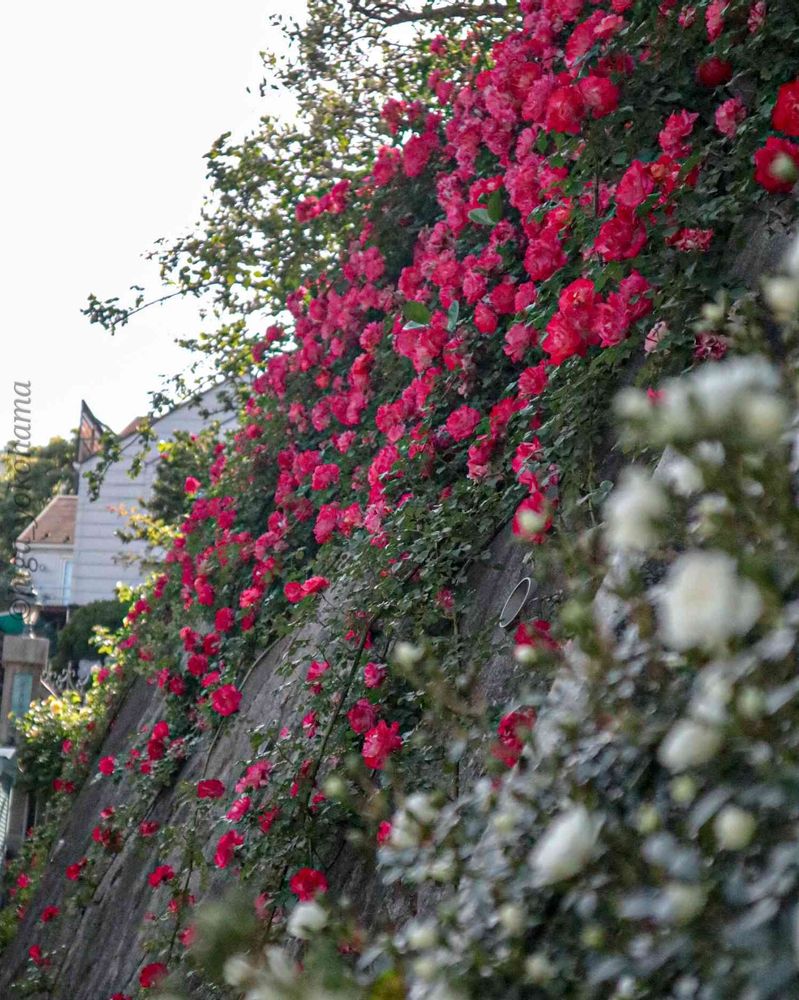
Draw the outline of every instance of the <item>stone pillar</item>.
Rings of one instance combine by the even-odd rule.
[[[46,639],[26,636],[15,636],[7,635],[3,637],[2,657],[3,681],[0,708],[0,745],[6,746],[13,742],[13,726],[9,719],[9,714],[12,710],[16,678],[30,677],[30,700],[45,698],[49,693],[40,680],[48,662],[49,643]],[[17,680],[22,690],[27,690],[27,682]]]
[[[0,754],[2,758],[0,772],[0,858],[15,855],[22,845],[27,827],[32,822],[36,804],[34,796],[17,783],[18,770],[16,759],[14,726],[8,716],[14,707],[24,713],[30,700],[45,698],[49,693],[42,683],[42,675],[48,664],[49,644],[46,639],[24,636],[4,635],[2,653],[3,684],[0,705]]]

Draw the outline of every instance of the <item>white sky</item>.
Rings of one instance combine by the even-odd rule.
[[[257,96],[261,74],[259,51],[279,43],[266,21],[269,11],[299,9],[302,0],[139,0],[135,5],[93,0],[5,4],[0,45],[0,121],[2,125],[0,263],[2,294],[0,301],[0,445],[12,438],[14,380],[32,381],[33,443],[43,443],[55,435],[65,436],[77,425],[81,398],[116,431],[148,408],[148,391],[159,387],[159,376],[183,369],[187,355],[173,344],[173,336],[194,335],[201,327],[195,303],[179,301],[147,310],[112,337],[79,313],[91,291],[103,298],[124,294],[132,283],[157,291],[157,267],[141,259],[159,236],[178,236],[196,219],[207,184],[203,155],[221,132],[245,133],[261,113],[285,110],[274,98]]]

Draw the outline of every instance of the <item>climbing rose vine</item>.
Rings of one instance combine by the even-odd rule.
[[[722,300],[712,303],[745,232],[740,216],[778,208],[797,180],[799,24],[789,1],[680,4],[675,0],[523,0],[508,13],[507,34],[476,55],[468,80],[448,79],[448,52],[468,40],[435,36],[426,91],[387,101],[385,141],[368,172],[297,199],[296,218],[311,228],[327,213],[356,221],[337,262],[288,296],[283,323],[269,325],[252,352],[252,382],[238,429],[215,446],[211,463],[185,478],[185,511],[155,576],[131,606],[115,652],[121,672],[142,672],[162,696],[162,712],[122,751],[98,760],[96,781],[132,790],[124,807],[105,813],[89,848],[65,869],[74,905],[90,896],[106,864],[133,839],[150,851],[151,935],[135,979],[145,992],[182,966],[195,938],[194,897],[201,871],[243,881],[258,895],[239,927],[257,919],[263,940],[312,939],[326,927],[344,954],[361,954],[363,933],[349,913],[335,923],[335,876],[320,862],[321,846],[350,837],[391,880],[448,882],[460,863],[445,850],[423,857],[442,808],[430,787],[449,779],[460,795],[461,760],[479,753],[510,788],[522,771],[531,732],[540,731],[539,696],[513,698],[513,705],[472,705],[484,644],[465,652],[458,629],[468,570],[493,535],[507,522],[518,542],[544,553],[563,544],[569,519],[596,509],[611,397],[624,379],[646,386],[699,361],[717,362],[736,348]],[[674,564],[658,606],[661,636],[675,654],[748,633],[764,604],[722,551]],[[529,889],[557,886],[589,867],[614,827],[569,784],[567,798],[550,785],[533,809],[537,846],[529,859]],[[207,772],[218,735],[247,712],[250,679],[264,651],[286,642],[281,669],[296,698],[282,718],[262,720],[231,783]],[[632,477],[608,509],[638,511],[638,521],[610,517],[609,537],[645,548],[667,501]],[[460,995],[425,992],[439,961],[434,927],[406,927],[395,948],[417,983],[408,996]],[[157,796],[203,753],[202,775],[182,790],[188,812],[185,843],[149,817]],[[661,766],[713,757],[714,741],[693,718],[661,744]],[[515,639],[520,663],[560,656],[561,644],[544,617],[519,623]],[[663,889],[680,926],[701,912],[705,896],[683,883]],[[30,974],[50,989],[59,976],[42,935]],[[512,936],[527,914],[510,898],[496,925]],[[484,977],[455,946],[442,954],[458,976]],[[528,982],[547,981],[549,955],[534,953],[523,967]],[[728,812],[719,827],[725,843],[741,841],[747,822]],[[313,619],[325,628],[324,648],[303,646],[302,626]],[[703,573],[716,581],[717,606],[697,603]],[[495,801],[490,780],[464,809]],[[228,969],[228,983],[246,990],[248,972]]]

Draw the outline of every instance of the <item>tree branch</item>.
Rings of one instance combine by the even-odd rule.
[[[473,6],[462,3],[456,3],[443,7],[419,11],[399,10],[395,13],[388,16],[381,16],[378,12],[355,0],[351,0],[352,10],[368,18],[381,22],[386,27],[391,27],[411,23],[427,21],[437,22],[455,18],[464,19],[471,19],[483,16],[501,16],[507,13],[507,4],[485,3],[480,6]]]

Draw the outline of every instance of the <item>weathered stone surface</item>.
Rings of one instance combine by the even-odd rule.
[[[48,930],[48,948],[65,946],[54,1000],[103,1000],[116,990],[133,992],[142,960],[140,929],[153,895],[146,876],[157,864],[174,862],[178,859],[159,856],[137,837],[131,837],[102,877],[92,902],[77,914],[64,913]],[[468,602],[461,625],[464,636],[480,632],[487,623],[495,622],[491,637],[495,651],[482,668],[479,694],[499,709],[511,698],[520,670],[511,657],[514,627],[499,628],[499,614],[509,594],[526,572],[523,561],[526,549],[516,544],[508,526],[499,533],[470,573]],[[207,743],[190,756],[176,780],[196,783],[204,773],[231,784],[240,776],[239,760],[251,757],[249,737],[253,727],[276,718],[295,718],[304,685],[296,676],[282,676],[277,670],[285,661],[290,641],[286,638],[268,652],[245,680],[241,712],[212,747],[206,768]],[[99,779],[89,781],[77,798],[41,884],[17,935],[0,961],[0,997],[5,997],[27,961],[27,949],[39,939],[38,915],[46,904],[59,900],[65,886],[64,869],[86,853],[88,836],[103,806],[120,804],[129,786]],[[351,852],[343,850],[329,873],[334,883],[358,902],[359,913],[367,914],[381,908],[399,918],[420,903],[397,892],[387,897],[377,878]],[[151,726],[158,717],[159,697],[141,680],[129,692],[99,754],[123,754],[130,733],[144,725]],[[179,828],[187,822],[187,807],[172,789],[163,791],[154,804],[148,818]],[[191,887],[200,899],[217,894],[230,877],[219,872],[203,892],[197,883]],[[313,646],[325,637],[324,617],[296,638]],[[210,835],[203,851],[210,857],[219,830]],[[530,601],[524,612],[530,615]]]

